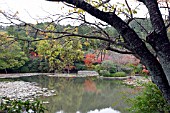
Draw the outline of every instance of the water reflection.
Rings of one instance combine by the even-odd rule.
[[[110,107],[111,108],[100,109],[102,110],[95,109],[97,110],[86,112],[89,113],[121,113],[119,111],[115,110]]]
[[[114,108],[108,107],[110,108],[107,108],[99,110],[97,109],[93,111],[92,110],[86,113],[121,113],[119,111],[112,109]],[[60,112],[55,112],[58,113],[64,113],[64,111],[58,111]],[[80,113],[82,112],[77,111],[76,113]]]
[[[45,106],[49,111],[45,112],[48,113],[78,113],[77,110],[81,113],[106,113],[106,112],[103,111],[111,110],[113,111],[107,112],[108,113],[119,113],[108,107],[110,107],[110,106],[119,111],[122,113],[128,113],[126,109],[128,106],[125,100],[128,98],[134,97],[132,96],[135,95],[130,92],[134,92],[133,89],[123,85],[118,81],[108,80],[103,80],[92,78],[59,78],[43,76],[36,76],[32,77],[24,77],[20,79],[29,82],[35,82],[40,83],[41,87],[45,87],[51,89],[55,89],[56,91],[56,95],[52,97],[41,97],[40,99],[44,101],[48,101],[49,103],[50,104],[45,104]],[[103,108],[108,108],[106,109]],[[59,112],[56,111],[61,111]]]

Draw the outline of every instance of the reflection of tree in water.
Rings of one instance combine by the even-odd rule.
[[[85,80],[84,85],[84,90],[87,92],[97,92],[97,90],[96,85],[94,81],[87,79],[89,80]]]
[[[69,113],[77,113],[75,112],[79,110],[79,107],[82,101],[80,100],[82,100],[83,90],[82,84],[78,84],[73,81],[73,79],[62,78],[58,79],[52,78],[54,79],[48,79],[53,82],[48,82],[52,85],[49,86],[53,86],[56,91],[56,96],[45,98],[42,99],[50,102],[50,104],[47,104],[46,107],[50,110],[49,113],[55,113],[57,111],[64,110],[64,112]]]
[[[39,76],[35,77],[30,77],[25,80],[29,81],[33,81],[38,83],[42,85],[42,87],[46,87],[50,89],[55,89],[56,91],[56,96],[50,97],[43,97],[42,100],[49,101],[50,103],[44,105],[50,110],[46,113],[54,113],[57,111],[63,110],[64,112],[65,113],[76,113],[76,111],[80,111],[82,113],[86,113],[91,110],[100,109],[106,108],[114,105],[114,109],[116,109],[122,112],[123,113],[127,113],[126,108],[128,107],[125,101],[124,97],[130,97],[131,95],[129,94],[133,89],[127,87],[120,84],[121,83],[116,81],[110,80],[105,80],[93,79],[87,78],[89,79],[79,78],[62,78],[50,77],[42,76]]]
[[[115,83],[110,81],[104,81],[106,80],[100,81],[95,81],[91,82],[91,80],[85,83],[92,84],[87,86],[90,86],[86,93],[85,91],[82,98],[82,103],[80,107],[82,113],[86,113],[88,111],[97,109],[101,109],[106,108],[112,106],[112,105],[116,99],[116,101],[120,101],[115,98],[116,95],[119,95],[118,99],[120,99],[120,97],[119,92],[120,94],[119,90],[115,96],[114,92],[116,87],[114,87],[115,85]],[[95,88],[94,85],[94,84],[96,84]],[[87,89],[87,87],[84,88]]]

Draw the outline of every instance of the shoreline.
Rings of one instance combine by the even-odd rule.
[[[43,75],[48,75],[53,73],[11,73],[9,74],[0,74],[0,78],[13,78],[26,77],[32,76]]]
[[[51,77],[70,77],[68,78],[77,77],[98,77],[98,75],[90,74],[91,75],[87,74],[82,74],[82,75],[74,73],[66,74],[68,73],[12,73],[8,74],[0,74],[0,79],[7,78],[14,78],[27,77],[34,76],[45,75]]]
[[[19,81],[1,81],[0,84],[0,96],[5,97],[7,97],[13,99],[22,99],[20,100],[27,99],[32,100],[37,97],[42,96],[51,96],[55,95],[55,90],[49,90],[48,88],[44,88],[40,87],[38,83],[33,82]],[[138,84],[139,81],[143,83],[150,81],[142,76],[136,76],[118,77],[103,77],[95,75],[95,76],[80,75],[76,74],[66,74],[42,73],[16,73],[14,74],[0,74],[0,79],[21,78],[19,77],[22,77],[39,76],[43,75],[51,77],[66,78],[66,77],[71,78],[80,78],[91,77],[95,77],[99,79],[106,80],[122,80],[124,84],[135,86],[140,86],[140,84]]]
[[[105,77],[97,75],[93,74],[95,75],[91,74],[90,75],[88,74],[84,74],[70,73],[71,74],[63,73],[11,73],[9,74],[0,74],[0,79],[9,78],[15,78],[26,77],[35,76],[44,75],[50,77],[60,77],[58,78],[62,77],[61,78],[65,77],[72,78],[89,77],[95,77],[106,80],[124,80],[129,79],[142,78],[146,76],[134,76],[118,77]]]
[[[148,77],[142,76],[134,76],[118,77],[105,77],[94,74],[87,74],[89,73],[83,74],[70,73],[72,74],[63,73],[65,74],[61,73],[11,73],[9,74],[0,74],[0,79],[6,79],[19,78],[24,77],[39,76],[44,75],[48,77],[64,78],[82,78],[91,77],[95,77],[99,79],[106,80],[122,80],[125,84],[130,85],[136,86],[139,85],[139,82],[145,83],[146,82],[151,81],[151,77],[149,75]]]

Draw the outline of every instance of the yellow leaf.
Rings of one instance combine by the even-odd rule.
[[[76,27],[75,30],[75,32],[78,32],[78,27]]]

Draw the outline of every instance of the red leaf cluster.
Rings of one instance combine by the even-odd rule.
[[[149,69],[148,71],[144,65],[142,66],[143,68],[142,72],[148,75],[149,73]]]
[[[88,67],[90,67],[92,64],[96,62],[96,55],[91,53],[87,54],[86,55],[84,61],[85,65]]]

